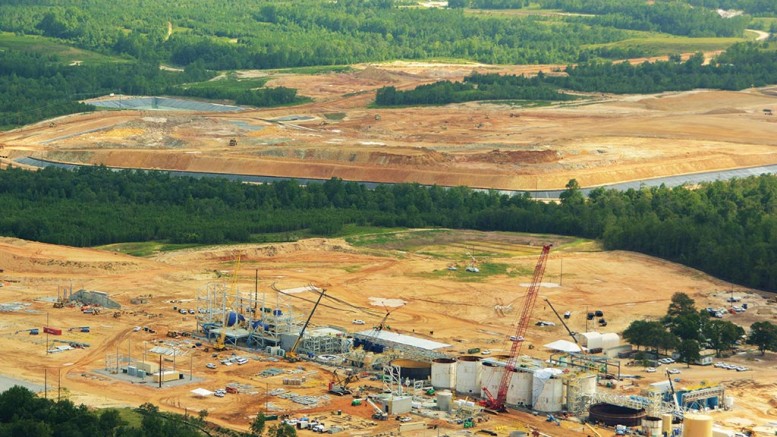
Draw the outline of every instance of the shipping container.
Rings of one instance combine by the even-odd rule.
[[[46,327],[44,327],[43,330],[46,333],[54,335],[60,335],[62,334],[62,330],[58,328]]]

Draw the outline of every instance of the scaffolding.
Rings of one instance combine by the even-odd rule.
[[[580,370],[597,373],[601,376],[607,378],[612,378],[620,380],[621,376],[621,364],[619,360],[611,359],[605,356],[600,357],[575,353],[564,353],[562,354],[552,354],[550,358],[550,363],[558,367],[568,367]]]

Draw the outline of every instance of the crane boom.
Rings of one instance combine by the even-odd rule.
[[[544,298],[545,301],[549,306],[553,312],[557,317],[570,336],[573,340],[575,344],[579,344],[574,332],[572,332],[564,320],[551,303],[548,298]]]
[[[505,370],[498,388],[497,397],[487,400],[486,406],[497,411],[504,411],[510,379],[516,367],[516,363],[518,355],[525,340],[525,336],[529,323],[531,314],[537,298],[541,282],[545,272],[546,261],[550,251],[551,245],[543,245],[542,251],[535,267],[532,281],[528,289],[525,297],[522,311],[513,341],[510,353]]]
[[[322,289],[312,309],[295,342],[291,349],[286,353],[287,360],[293,362],[298,361],[296,350],[303,337],[305,331],[316,309],[324,295],[327,289]],[[316,288],[311,286],[312,290]]]

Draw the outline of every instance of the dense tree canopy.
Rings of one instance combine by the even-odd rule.
[[[568,66],[562,74],[542,74],[529,78],[523,76],[473,73],[460,82],[442,81],[399,92],[393,87],[381,88],[376,95],[376,105],[441,104],[477,100],[497,100],[514,99],[551,101],[573,99],[566,91],[629,93],[650,93],[708,88],[735,90],[777,83],[777,55],[767,44],[750,44],[734,45],[710,63],[705,64],[703,54],[698,53],[684,61],[674,58],[667,61],[647,62],[637,65],[624,62],[588,62]]]
[[[185,417],[159,412],[158,408],[150,404],[144,404],[137,411],[143,415],[140,428],[132,427],[122,420],[118,412],[111,409],[95,412],[82,405],[77,406],[68,400],[55,401],[38,397],[26,388],[15,386],[0,394],[0,436],[63,437],[86,437],[103,436],[126,437],[197,437],[207,435],[199,430],[200,424],[187,421]]]
[[[33,172],[15,169],[0,171],[1,235],[66,245],[89,246],[120,242],[157,240],[178,243],[208,243],[265,241],[268,234],[292,239],[307,234],[333,235],[349,224],[395,227],[438,227],[560,234],[600,239],[607,249],[633,250],[692,266],[726,280],[765,290],[777,289],[777,177],[768,175],[703,184],[696,189],[657,187],[623,191],[596,189],[584,198],[576,184],[570,184],[560,204],[535,202],[526,194],[510,196],[496,192],[479,192],[464,187],[446,188],[413,184],[380,185],[371,191],[362,185],[334,179],[302,186],[291,180],[265,185],[248,185],[216,179],[177,178],[163,173],[133,171],[115,172],[100,168],[84,168],[74,171],[49,168]]]

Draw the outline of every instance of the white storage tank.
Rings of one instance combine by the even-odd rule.
[[[662,418],[648,416],[642,419],[642,427],[643,435],[650,437],[662,437]]]
[[[477,356],[461,356],[457,359],[456,376],[456,392],[462,394],[477,396],[481,393],[482,368],[481,361],[481,357]]]
[[[566,401],[567,409],[571,409],[577,399],[583,396],[593,397],[597,390],[597,374],[582,374],[569,380],[567,390]]]
[[[539,378],[535,375],[533,381],[532,404],[533,409],[542,412],[557,412],[562,410],[563,398],[563,380],[559,378],[548,378],[550,379]]]
[[[432,361],[431,370],[431,384],[436,389],[455,389],[456,385],[456,360],[449,358],[440,358]]]
[[[510,405],[518,405],[527,406],[532,404],[533,373],[516,369],[510,380],[507,396],[506,403]]]
[[[440,411],[450,412],[452,404],[452,394],[449,390],[445,390],[437,392],[437,406]]]
[[[616,347],[620,344],[620,337],[615,333],[606,333],[601,335],[601,347],[605,350]]]
[[[482,363],[481,390],[480,395],[482,399],[487,399],[488,397],[485,392],[484,388],[488,390],[493,397],[497,397],[499,385],[504,374],[505,368],[491,361],[483,361]]]
[[[602,348],[602,335],[598,332],[588,332],[580,334],[579,341],[582,346],[589,349],[597,349]]]

